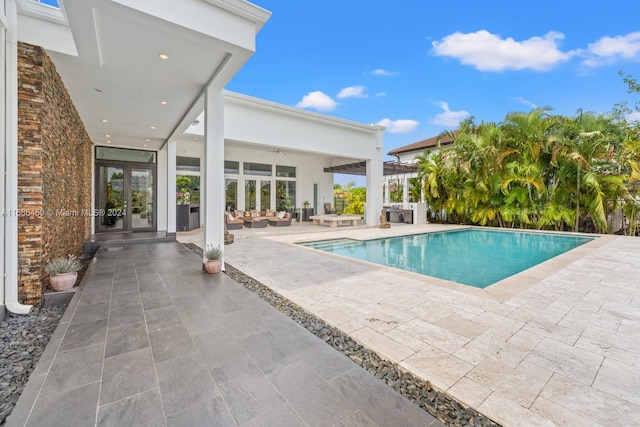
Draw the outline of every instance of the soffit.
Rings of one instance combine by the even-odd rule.
[[[188,127],[192,107],[200,97],[202,91],[218,68],[228,63],[228,57],[234,55],[246,57],[240,63],[250,56],[251,52],[210,36],[113,2],[97,0],[67,0],[64,4],[69,23],[78,52],[77,56],[48,51],[76,107],[93,142],[100,145],[123,146],[158,150],[179,127]],[[160,52],[169,55],[169,60],[159,59]],[[249,27],[255,36],[255,25]]]

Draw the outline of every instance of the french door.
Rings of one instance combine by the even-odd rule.
[[[130,164],[124,162],[112,163],[101,163],[96,163],[96,202],[95,209],[97,213],[95,228],[96,232],[121,232],[156,231],[155,171],[155,166]]]

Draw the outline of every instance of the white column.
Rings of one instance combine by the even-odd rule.
[[[387,176],[385,176],[382,181],[383,183],[384,181],[384,204],[388,205],[389,203],[389,177]]]
[[[4,107],[4,135],[3,148],[4,152],[5,178],[2,197],[4,204],[3,208],[8,212],[15,212],[4,216],[4,248],[3,283],[6,307],[9,311],[19,314],[28,314],[33,306],[20,304],[18,300],[18,218],[16,213],[18,206],[18,92],[17,59],[17,12],[15,0],[6,0],[7,26],[5,36],[4,53],[5,71],[4,82],[5,86]]]
[[[224,97],[222,89],[209,86],[205,92],[205,120],[204,153],[205,169],[204,178],[206,191],[205,202],[205,250],[208,246],[219,247],[224,251],[224,212],[225,190],[224,167]]]
[[[369,159],[366,163],[366,183],[367,199],[365,211],[365,221],[367,225],[371,226],[380,225],[379,217],[382,209],[383,202],[382,197],[382,188],[384,180],[383,173],[383,160],[377,160]]]
[[[403,178],[403,207],[406,208],[408,204],[409,198],[409,180],[407,175],[405,174]]]
[[[170,140],[167,145],[167,234],[176,233],[176,155],[177,145],[176,141]]]

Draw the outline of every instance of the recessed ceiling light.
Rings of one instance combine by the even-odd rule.
[[[150,129],[154,129],[155,131],[156,127],[157,126],[150,126]]]
[[[196,141],[200,139],[198,137],[194,137],[194,141],[195,139]]]
[[[111,142],[112,141],[108,140],[105,142],[110,144]]]
[[[108,134],[106,134],[105,137],[108,138],[111,136]]]
[[[158,57],[161,59],[165,60],[169,59],[169,56],[168,55],[164,53],[160,53],[159,55],[158,53]]]
[[[169,102],[162,100],[164,101],[160,101],[161,104],[163,105],[167,105],[168,103]]]
[[[102,123],[106,123],[109,121],[106,119],[102,119],[101,121]]]
[[[147,144],[142,145],[145,147],[146,147],[149,145]]]
[[[147,139],[144,141],[149,142],[150,142],[150,139]]]

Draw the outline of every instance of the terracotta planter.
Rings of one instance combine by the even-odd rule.
[[[207,273],[211,274],[215,274],[220,273],[222,266],[222,260],[209,260],[205,262],[205,269]]]
[[[50,277],[50,282],[51,288],[57,291],[63,291],[70,290],[75,285],[77,278],[77,272],[70,272],[72,273],[60,274],[54,275]]]

